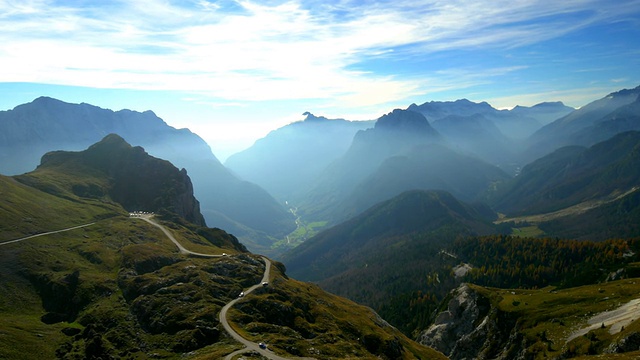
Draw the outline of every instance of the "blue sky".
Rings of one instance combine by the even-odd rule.
[[[84,102],[111,109],[152,110],[175,128],[188,127],[209,142],[215,154],[222,159],[248,146],[271,130],[302,118],[302,112],[354,120],[374,119],[394,109],[433,100],[455,100],[461,98],[488,102],[498,109],[560,100],[576,108],[618,89],[640,86],[640,0],[599,1],[581,0],[472,0],[318,1],[184,0],[96,1],[0,0],[0,110],[10,109],[44,94],[73,103]]]

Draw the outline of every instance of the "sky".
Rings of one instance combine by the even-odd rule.
[[[304,118],[303,113],[352,120],[373,120],[395,109],[431,101],[451,101],[463,98],[487,102],[499,109],[520,105],[529,106],[545,101],[560,101],[578,108],[611,92],[640,86],[640,0],[392,0],[388,1],[250,0],[150,0],[128,1],[88,0],[0,0],[0,110],[8,110],[43,95],[74,103],[87,103],[109,109],[151,110],[173,127],[188,128],[206,140],[219,160],[246,148],[270,131]]]

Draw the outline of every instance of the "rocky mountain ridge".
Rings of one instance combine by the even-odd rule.
[[[110,134],[99,142],[80,152],[55,151],[43,155],[41,163],[35,171],[16,177],[17,180],[47,192],[63,196],[65,190],[79,197],[100,199],[106,198],[121,204],[127,211],[169,212],[199,226],[205,226],[205,221],[200,211],[200,205],[194,196],[191,181],[185,169],[179,170],[167,161],[151,157],[140,147],[133,147],[116,134]],[[64,173],[70,181],[65,183],[59,182],[59,187],[50,187],[52,177],[61,178],[55,173]],[[69,178],[69,174],[76,174],[76,178]]]

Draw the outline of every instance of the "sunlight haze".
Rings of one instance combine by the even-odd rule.
[[[305,111],[331,118],[371,121],[394,109],[435,100],[457,100],[486,101],[498,109],[549,101],[562,101],[576,108],[620,88],[637,86],[640,51],[640,1],[568,1],[373,1],[166,1],[156,0],[113,2],[29,0],[25,1],[0,1],[0,67],[0,110],[6,110],[44,95],[74,103],[84,102],[111,109],[151,110],[173,127],[187,127],[205,139],[221,161],[277,128],[304,118]]]

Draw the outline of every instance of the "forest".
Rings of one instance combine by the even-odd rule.
[[[399,292],[383,305],[377,309],[384,318],[407,334],[411,334],[428,326],[433,319],[450,290],[463,282],[467,282],[490,287],[535,289],[547,287],[566,288],[592,284],[608,280],[640,276],[640,269],[638,265],[640,249],[640,238],[622,239],[613,239],[602,242],[567,240],[555,238],[523,238],[504,235],[491,235],[457,240],[445,251],[441,251],[435,259],[430,262],[430,273],[421,275],[421,284],[418,290]],[[463,263],[468,264],[473,268],[465,275],[457,278],[453,272],[453,267]]]

